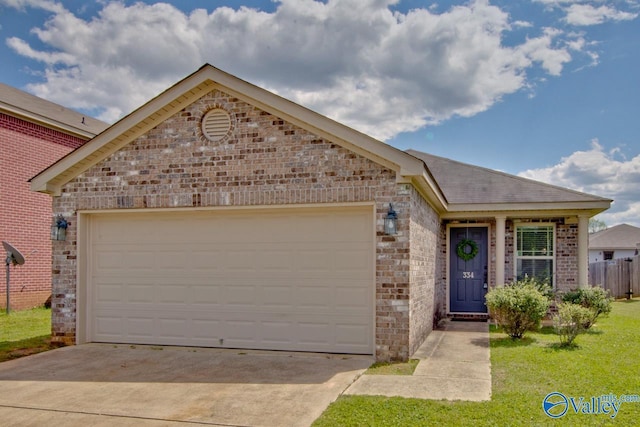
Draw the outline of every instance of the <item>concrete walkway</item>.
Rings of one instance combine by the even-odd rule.
[[[489,327],[487,322],[444,321],[438,330],[434,330],[414,355],[420,362],[412,376],[389,375],[362,375],[343,393],[349,395],[376,395],[437,400],[487,401],[491,399],[491,373],[489,343]]]

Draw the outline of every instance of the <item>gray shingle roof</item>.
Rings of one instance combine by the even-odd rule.
[[[108,124],[57,104],[38,97],[13,87],[0,83],[0,112],[20,117],[26,120],[44,125],[51,128],[55,128],[64,132],[88,138],[95,136],[107,128]]]
[[[448,202],[452,204],[533,203],[592,202],[609,200],[604,198],[548,184],[473,165],[463,163],[414,150],[407,150],[408,153],[424,161],[427,167],[438,183]]]
[[[640,228],[625,224],[621,224],[590,234],[589,239],[589,245],[590,249],[636,249],[636,245],[640,243]]]

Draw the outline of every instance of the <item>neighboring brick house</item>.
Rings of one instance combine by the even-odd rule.
[[[22,309],[41,305],[51,296],[51,253],[50,228],[52,221],[51,199],[45,195],[31,192],[28,181],[39,172],[84,143],[105,128],[106,124],[6,85],[0,83],[0,150],[1,154],[0,175],[0,240],[10,242],[28,258],[25,265],[12,268],[10,296],[12,309]],[[6,278],[3,272],[0,288],[0,307],[6,308]]]
[[[413,151],[403,152],[206,64],[33,179],[32,190],[52,194],[54,211],[70,221],[66,242],[53,242],[53,339],[59,343],[108,342],[373,354],[379,360],[408,359],[433,329],[434,320],[444,315],[487,316],[483,298],[487,288],[525,274],[548,278],[561,290],[587,283],[588,218],[609,208],[609,200]],[[396,229],[384,227],[397,216]]]

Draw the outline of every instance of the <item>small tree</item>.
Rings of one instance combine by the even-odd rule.
[[[597,286],[594,287],[588,286],[586,287],[577,289],[566,293],[562,298],[563,302],[579,305],[590,310],[590,316],[585,321],[584,325],[585,329],[589,329],[600,315],[608,315],[611,311],[614,298],[610,296],[609,291]]]
[[[538,288],[532,279],[525,279],[505,286],[494,288],[486,294],[486,303],[492,316],[508,335],[515,339],[522,338],[526,331],[536,329],[540,327],[540,323],[549,308],[550,300]]]
[[[565,302],[558,304],[558,312],[553,318],[554,328],[559,337],[562,346],[567,346],[571,345],[578,334],[586,330],[585,323],[591,318],[592,312],[591,310],[580,305]]]
[[[607,229],[607,227],[606,223],[602,220],[601,220],[594,218],[590,218],[589,221],[588,225],[588,229],[589,233],[593,233],[599,231]]]

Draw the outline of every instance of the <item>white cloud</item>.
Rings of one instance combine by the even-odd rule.
[[[15,52],[44,63],[44,82],[27,87],[35,94],[67,106],[100,112],[99,117],[108,121],[116,120],[207,62],[379,138],[384,139],[456,116],[471,116],[489,108],[504,96],[531,87],[526,74],[537,66],[548,74],[558,76],[572,59],[572,53],[583,48],[577,43],[566,45],[575,37],[550,28],[518,45],[506,47],[502,38],[514,28],[525,26],[521,21],[511,22],[508,14],[484,0],[479,0],[438,13],[425,9],[415,9],[403,14],[389,10],[399,0],[281,0],[273,13],[246,8],[235,9],[220,7],[210,12],[198,8],[187,14],[168,4],[125,3],[105,1],[99,14],[85,21],[56,2],[45,0],[3,0],[6,5],[17,7],[38,7],[52,14],[44,25],[32,31],[45,47],[38,50],[24,40],[12,38],[8,42]]]
[[[640,171],[640,153],[629,159],[624,156],[620,148],[616,148],[606,151],[596,138],[591,143],[591,148],[586,151],[577,151],[562,159],[558,164],[545,168],[528,170],[518,174],[521,176],[545,182],[612,199],[615,200],[611,208],[598,217],[610,225],[625,223],[640,226]]]
[[[566,10],[567,13],[566,20],[569,24],[579,26],[585,26],[601,24],[607,21],[613,21],[632,20],[638,17],[638,13],[633,13],[621,11],[613,7],[605,5],[595,7],[590,4],[571,4]]]

